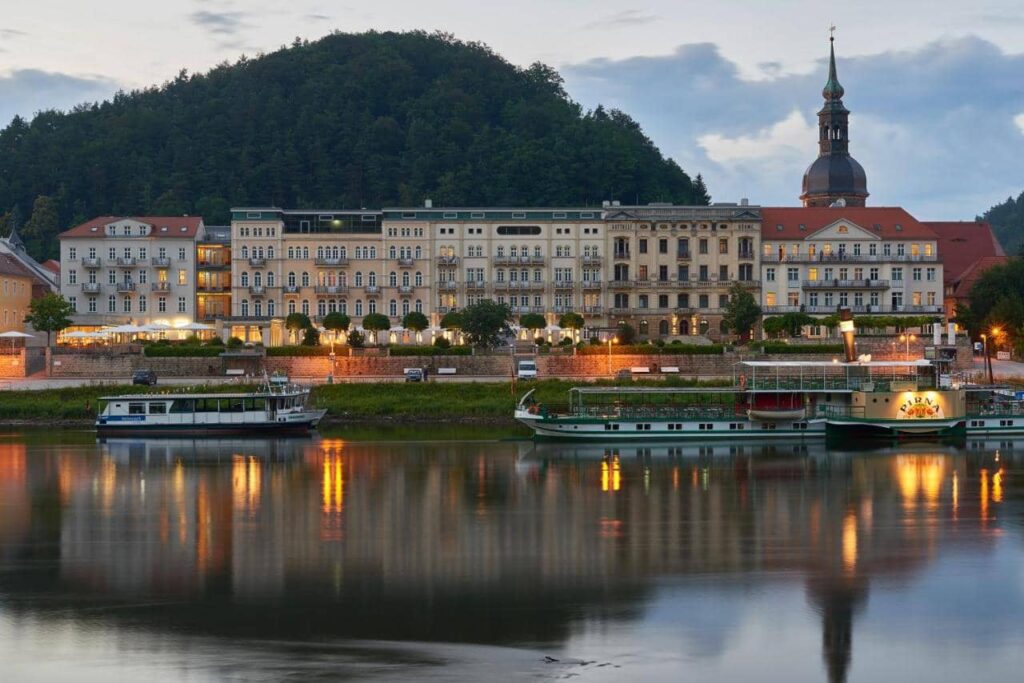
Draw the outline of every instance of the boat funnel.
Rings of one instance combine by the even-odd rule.
[[[851,311],[847,307],[839,310],[839,329],[842,335],[846,362],[852,363],[857,360],[854,329],[854,323]]]

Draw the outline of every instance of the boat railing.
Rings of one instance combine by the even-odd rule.
[[[729,419],[742,416],[735,405],[710,406],[704,405],[630,406],[605,405],[576,407],[572,412],[574,417],[588,417],[606,419],[639,420],[657,420],[670,419],[689,420],[712,419]]]
[[[903,385],[913,382],[919,391],[934,388],[934,382],[925,377],[910,376],[884,377],[852,377],[848,378],[840,376],[812,377],[769,377],[755,377],[745,384],[747,391],[791,391],[795,392],[806,391],[893,391],[892,384]],[[738,388],[743,388],[742,383]]]
[[[863,418],[865,414],[864,406],[817,405],[813,417],[816,418]]]
[[[1024,417],[1024,403],[1018,402],[1010,402],[998,401],[993,403],[981,404],[972,404],[967,407],[967,415],[971,417],[997,416],[1002,417],[1013,417],[1020,416]]]

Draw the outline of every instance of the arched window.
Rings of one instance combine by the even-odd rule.
[[[287,304],[287,310],[289,315],[294,314],[296,311],[295,300],[289,300]]]
[[[423,282],[423,277],[421,272],[417,272],[416,271],[414,280],[415,282],[415,286],[420,287],[422,286]]]
[[[392,259],[396,259],[397,257],[397,250],[395,246],[391,245],[389,248],[389,258]]]
[[[421,299],[420,301],[418,298],[415,302],[415,311],[421,313],[423,308]]]
[[[639,324],[638,329],[640,335],[645,336],[649,334],[649,324],[647,320],[642,320]]]
[[[397,300],[392,299],[389,303],[389,315],[393,317],[397,315],[398,307]]]
[[[317,249],[317,258],[319,259],[323,259],[324,257],[324,250],[323,246],[318,246]]]
[[[326,315],[326,301],[320,299],[317,304],[318,316],[322,318]]]
[[[335,300],[331,299],[332,300],[328,300],[328,304],[327,308],[328,312],[332,312],[330,313],[336,312],[337,308],[337,305]]]
[[[340,247],[339,253],[339,257],[342,258],[347,258],[347,247],[343,245],[343,246]]]
[[[687,335],[690,333],[689,326],[689,319],[680,319],[678,326],[678,335]]]
[[[338,282],[339,286],[346,287],[347,285],[347,274],[343,271],[339,271],[338,276]]]
[[[397,287],[397,273],[393,271],[389,275],[389,287]]]
[[[267,303],[267,315],[271,317],[275,316],[275,301],[271,298]]]
[[[249,313],[249,302],[246,300],[242,300],[240,303],[240,315],[243,317],[248,317]]]
[[[262,304],[260,300],[255,300],[253,304],[254,313],[254,317],[262,317]]]
[[[287,254],[289,259],[294,259],[295,256],[293,247],[288,247],[288,249]]]
[[[309,275],[308,272],[303,272],[301,276],[301,285],[304,287],[308,287],[310,283]]]
[[[363,304],[362,300],[357,299],[355,303],[355,316],[363,316]]]
[[[249,277],[247,272],[242,272],[240,278],[240,286],[245,287],[249,286]]]
[[[296,284],[296,277],[294,272],[289,272],[287,278],[287,283],[289,287],[294,287]]]
[[[669,322],[666,320],[661,320],[659,323],[659,335],[669,335]]]
[[[267,249],[267,258],[270,259],[274,259],[274,255],[275,251],[273,246],[268,246]]]
[[[262,273],[258,271],[253,274],[253,287],[260,287],[262,284]]]
[[[301,312],[308,316],[310,312],[310,305],[308,300],[303,300],[301,306]]]
[[[243,245],[241,249],[241,256],[243,259],[248,258],[248,247]]]
[[[409,300],[406,299],[402,301],[402,315],[404,316],[410,314],[410,305]]]
[[[369,258],[371,259],[375,259],[377,258],[376,247],[372,245],[369,249]]]
[[[368,282],[368,286],[372,287],[377,285],[377,279],[375,271],[370,271],[367,276]]]
[[[348,312],[347,304],[347,300],[342,298],[339,302],[339,309],[341,313],[347,314]]]
[[[275,287],[275,274],[272,270],[267,273],[266,281],[268,287]]]
[[[303,254],[303,258],[305,259],[309,259],[309,248],[304,246],[302,250]]]
[[[402,286],[407,288],[410,284],[410,276],[408,271],[402,272]]]
[[[368,300],[368,304],[367,308],[369,313],[372,314],[377,312],[377,300],[375,299]]]
[[[363,287],[363,275],[361,271],[356,271],[354,278],[354,285],[357,287]]]
[[[422,247],[418,244],[415,248],[415,258],[417,259],[421,259],[422,257]]]

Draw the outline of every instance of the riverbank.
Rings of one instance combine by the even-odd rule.
[[[313,387],[311,401],[316,407],[328,409],[324,424],[337,424],[347,422],[377,423],[418,422],[504,425],[512,422],[511,417],[516,400],[532,387],[537,401],[549,404],[565,404],[569,389],[582,383],[559,380],[545,380],[531,383],[517,382],[514,395],[511,382],[453,384],[445,383],[370,383],[322,385]],[[237,385],[222,385],[170,388],[124,385],[120,386],[86,386],[70,388],[4,392],[0,401],[0,426],[37,426],[78,427],[92,426],[98,401],[101,396],[169,391],[178,392],[227,392],[251,389]],[[595,382],[593,386],[725,386],[727,381],[697,381],[672,379],[667,381],[617,382],[609,381]]]

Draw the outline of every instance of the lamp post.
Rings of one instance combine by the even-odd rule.
[[[997,326],[993,326],[990,331],[990,335],[993,341],[993,345],[998,351],[998,346],[999,338],[1003,331]],[[989,383],[994,384],[994,376],[991,356],[986,347],[986,362],[988,370]]]
[[[910,334],[902,334],[899,338],[901,342],[905,342],[905,352],[906,360],[910,361],[909,345],[912,340],[916,340],[916,335]]]
[[[618,342],[617,337],[610,337],[607,343],[608,347],[607,366],[609,375],[612,375],[612,345]]]

